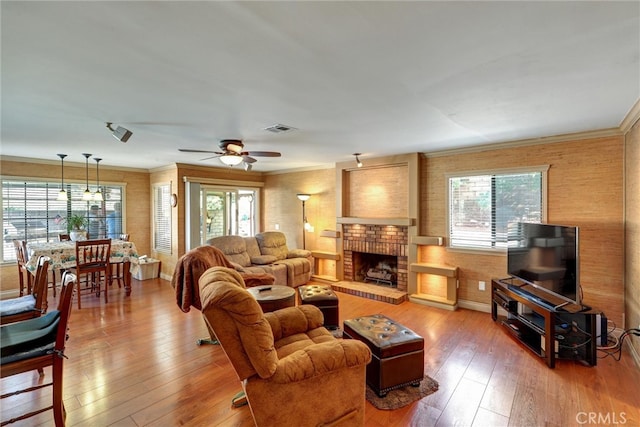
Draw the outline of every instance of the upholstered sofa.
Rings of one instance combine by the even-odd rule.
[[[234,266],[237,271],[251,273],[268,273],[276,277],[275,284],[293,287],[297,287],[306,283],[310,280],[312,272],[312,259],[310,251],[301,249],[288,249],[285,234],[278,231],[269,231],[258,234],[254,237],[228,236],[222,236],[209,239],[206,243],[219,249]]]

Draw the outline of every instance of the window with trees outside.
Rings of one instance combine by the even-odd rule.
[[[85,183],[64,183],[67,199],[57,200],[61,189],[59,180],[55,182],[30,178],[3,178],[1,182],[1,193],[3,233],[2,262],[16,262],[16,257],[13,245],[14,239],[40,243],[59,240],[59,234],[69,234],[69,229],[66,219],[71,215],[81,215],[88,219],[92,206],[98,206],[96,215],[91,218],[105,226],[97,228],[99,234],[96,238],[108,237],[108,222],[115,217],[119,225],[124,228],[125,207],[123,202],[125,185],[100,184],[103,201],[95,199],[97,187],[91,185],[92,199],[84,201],[83,197],[86,187]],[[120,233],[125,232],[123,228]]]
[[[529,222],[540,223],[544,221],[546,216],[546,178],[548,166],[515,170],[473,173],[453,174],[448,175],[449,237],[449,248],[491,250],[504,250],[507,246],[507,232],[508,224],[514,222]]]

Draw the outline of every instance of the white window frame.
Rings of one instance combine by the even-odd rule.
[[[451,178],[457,178],[483,176],[506,175],[512,175],[531,173],[541,173],[541,223],[546,223],[547,219],[548,179],[548,175],[549,165],[526,166],[525,167],[483,170],[463,171],[445,174],[446,180],[447,206],[446,210],[447,220],[447,249],[452,251],[469,252],[485,252],[498,254],[502,254],[506,253],[506,241],[504,247],[496,245],[493,238],[487,241],[487,246],[475,245],[453,245],[451,235],[452,209]]]
[[[261,216],[261,191],[264,186],[263,182],[231,180],[184,176],[183,180],[185,188],[185,249],[189,250],[201,245],[202,234],[201,211],[202,213],[201,196],[201,187],[205,186],[213,188],[241,190],[253,191],[255,196],[254,205],[255,208],[253,222],[253,230],[254,234],[260,232]]]

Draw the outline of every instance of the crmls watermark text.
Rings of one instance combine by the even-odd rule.
[[[621,412],[617,413],[611,412],[606,413],[598,412],[578,412],[576,415],[576,420],[578,424],[583,425],[624,425],[627,421],[625,412]]]

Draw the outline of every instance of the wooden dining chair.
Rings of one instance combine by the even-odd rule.
[[[104,292],[105,302],[108,302],[108,285],[111,279],[111,267],[110,263],[111,245],[111,239],[95,239],[97,240],[75,241],[76,262],[76,266],[70,270],[77,275],[77,293],[78,309],[81,309],[81,300],[82,294],[90,293],[95,294],[99,297],[101,292]],[[83,288],[80,278],[85,275],[87,280]]]
[[[112,271],[112,279],[110,283],[117,282],[119,289],[122,285],[124,280],[124,264],[125,263],[122,261],[111,263]],[[118,239],[124,241],[129,241],[129,234],[119,234]]]
[[[0,301],[0,324],[6,324],[39,317],[46,312],[48,307],[47,298],[47,280],[50,258],[44,256],[40,256],[38,261],[37,268],[31,294],[26,295],[16,298],[5,299]]]
[[[18,272],[19,276],[19,296],[25,296],[25,272],[26,274],[26,293],[29,294],[31,293],[32,282],[32,278],[29,272],[26,267],[28,260],[28,254],[25,240],[20,240],[14,239],[13,243],[16,256]]]
[[[58,237],[59,241],[71,241],[70,235],[68,234],[59,234]]]
[[[23,393],[39,390],[45,387],[53,386],[52,405],[47,407],[26,413],[12,419],[1,421],[3,425],[26,419],[51,409],[53,410],[55,427],[65,426],[66,413],[63,400],[63,362],[66,357],[64,353],[68,334],[67,326],[71,308],[71,301],[76,279],[75,275],[65,271],[63,276],[59,302],[56,309],[41,317],[6,325],[0,328],[1,334],[0,346],[1,350],[0,367],[0,377],[3,378],[30,371],[37,370],[43,376],[45,367],[52,366],[52,382],[33,385],[29,382],[28,387],[3,394],[0,398],[3,399]],[[2,412],[7,413],[6,406]]]

